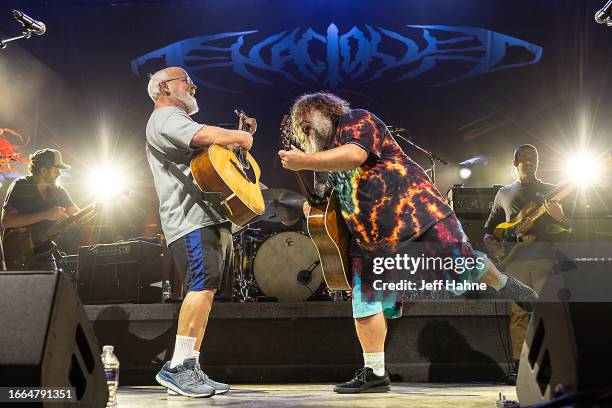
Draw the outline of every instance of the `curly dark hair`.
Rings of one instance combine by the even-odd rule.
[[[349,103],[345,100],[329,92],[316,92],[318,93],[305,94],[297,98],[293,104],[291,109],[290,116],[292,136],[295,141],[302,147],[305,141],[306,135],[299,124],[305,114],[314,108],[329,116],[334,124],[343,115],[347,113],[350,109]]]
[[[40,174],[42,170],[42,168],[47,168],[51,167],[49,166],[41,160],[36,160],[35,156],[31,155],[30,158],[30,162],[28,166],[28,170],[31,175],[35,175],[35,176]]]

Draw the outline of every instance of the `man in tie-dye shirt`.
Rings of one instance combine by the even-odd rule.
[[[355,145],[367,154],[365,162],[360,166],[350,170],[341,172],[334,172],[329,175],[329,182],[338,191],[342,213],[356,244],[359,249],[369,252],[393,253],[398,244],[415,239],[439,221],[448,217],[452,211],[421,167],[406,155],[391,136],[383,122],[366,110],[351,110],[339,118],[332,142],[331,147],[337,147],[349,144]]]
[[[396,143],[381,120],[366,110],[350,110],[348,102],[330,93],[317,93],[300,96],[295,102],[291,111],[292,132],[295,140],[305,150],[278,151],[283,167],[292,170],[313,170],[319,172],[329,172],[328,183],[338,192],[340,209],[352,237],[351,247],[353,295],[352,303],[356,329],[364,357],[364,366],[351,381],[336,386],[333,390],[340,393],[383,392],[390,389],[390,381],[384,366],[384,344],[387,330],[385,318],[401,317],[401,293],[381,297],[372,292],[373,260],[375,256],[408,253],[417,244],[431,256],[473,258],[486,256],[473,250],[458,220],[422,168],[406,155]],[[525,303],[537,299],[535,292],[511,277],[499,272],[488,259],[486,265],[461,273],[446,270],[440,271],[447,279],[485,283],[507,296]]]

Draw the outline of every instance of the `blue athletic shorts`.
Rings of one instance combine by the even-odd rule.
[[[229,224],[220,224],[198,229],[183,236],[169,245],[174,260],[176,271],[180,274],[183,285],[183,289],[185,293],[192,291],[201,291],[205,289],[220,289],[222,278],[225,274],[231,273],[231,266],[233,251],[231,230]]]

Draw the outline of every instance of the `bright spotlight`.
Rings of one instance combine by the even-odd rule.
[[[99,201],[113,199],[119,193],[125,189],[125,175],[122,175],[119,170],[111,166],[106,166],[95,169],[91,174],[89,178],[89,188],[91,192]]]
[[[463,179],[467,179],[471,176],[472,172],[470,169],[466,168],[461,168],[459,172],[459,176]]]
[[[603,164],[601,159],[591,154],[583,153],[571,158],[570,159],[565,167],[566,177],[582,185],[592,185],[598,178],[602,171]]]

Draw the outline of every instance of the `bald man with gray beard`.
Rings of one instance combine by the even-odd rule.
[[[252,133],[196,123],[190,116],[198,112],[198,104],[195,98],[197,88],[185,70],[179,67],[170,67],[157,72],[151,76],[148,86],[148,92],[155,105],[146,127],[147,157],[153,176],[160,204],[160,219],[167,242],[182,278],[184,297],[179,316],[176,340],[172,359],[164,365],[156,377],[157,382],[167,388],[169,394],[178,394],[190,397],[207,397],[229,391],[229,385],[213,381],[200,369],[199,354],[215,292],[220,286],[223,275],[229,273],[232,250],[232,239],[229,221],[222,216],[215,219],[197,203],[186,185],[168,170],[166,160],[172,163],[194,185],[189,162],[204,149],[213,144],[224,146],[236,144],[247,151],[252,147]],[[253,131],[256,127],[255,119],[250,119],[248,123]]]

